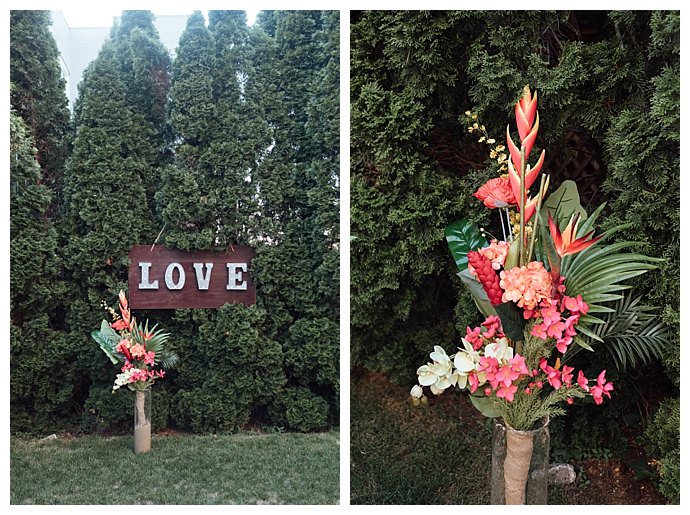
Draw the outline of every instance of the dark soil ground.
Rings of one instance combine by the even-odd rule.
[[[353,372],[351,383],[351,504],[488,504],[491,454],[491,426],[461,392],[448,392],[431,400],[427,408],[413,408],[409,402],[409,389],[392,384],[385,376],[360,369]],[[622,428],[620,437],[628,439],[625,454],[621,457],[587,458],[569,461],[575,468],[578,479],[572,485],[549,488],[549,504],[600,505],[619,504],[667,504],[666,499],[655,490],[650,479],[638,480],[631,464],[646,459],[644,451],[636,441],[637,436]]]

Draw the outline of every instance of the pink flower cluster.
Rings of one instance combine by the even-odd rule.
[[[589,308],[580,295],[576,297],[571,297],[564,295],[565,287],[563,283],[565,278],[561,276],[555,298],[549,299],[543,299],[535,309],[525,310],[523,314],[525,319],[534,318],[542,318],[541,322],[536,324],[532,329],[531,334],[542,339],[556,338],[556,347],[558,351],[564,354],[576,334],[575,326],[578,322],[581,315],[585,315]]]
[[[503,267],[510,248],[510,243],[503,241],[494,240],[491,241],[489,246],[479,249],[478,252],[489,260],[493,269],[497,271]],[[468,262],[468,270],[472,276],[477,277],[477,273],[474,267]]]
[[[551,275],[544,267],[543,263],[536,261],[532,261],[525,266],[515,267],[509,270],[504,270],[500,272],[500,286],[504,291],[502,298],[503,302],[513,301],[520,307],[526,310],[534,310],[542,300],[551,299],[553,281]]]
[[[547,381],[556,391],[564,386],[567,388],[573,387],[574,368],[564,365],[558,370],[559,364],[555,368],[548,365],[546,359],[542,358],[539,367],[544,374]],[[576,381],[578,386],[592,395],[596,404],[598,405],[602,404],[604,395],[610,398],[610,393],[614,388],[612,383],[606,382],[605,375],[605,370],[600,373],[594,386],[589,387],[589,381],[580,369]],[[529,384],[526,393],[529,393],[536,388],[542,389],[543,385],[543,381],[536,381]],[[536,376],[539,371],[534,370],[532,375]],[[572,399],[568,399],[568,403],[572,405]]]
[[[492,342],[494,338],[501,338],[505,336],[502,327],[500,319],[497,315],[491,315],[481,325],[472,329],[468,325],[466,328],[466,332],[465,339],[473,346],[474,350],[478,350],[488,343]],[[483,333],[481,329],[485,329]]]
[[[129,382],[133,383],[137,381],[147,381],[151,379],[159,378],[163,378],[165,376],[165,372],[162,370],[159,371],[155,370],[148,370],[138,369],[130,362],[127,360],[121,369],[122,374],[132,369],[131,375],[130,373],[129,378]]]
[[[525,394],[537,394],[547,382],[554,390],[576,388],[578,387],[591,394],[597,406],[602,404],[604,396],[611,397],[610,393],[614,388],[612,383],[605,381],[605,370],[599,374],[595,385],[591,386],[584,373],[580,370],[574,383],[574,368],[566,365],[561,366],[558,360],[555,367],[550,366],[545,358],[540,359],[539,369],[531,370],[527,368],[524,356],[517,355],[501,364],[494,356],[484,356],[480,358],[479,365],[476,373],[472,373],[468,376],[470,384],[470,392],[474,393],[477,389],[479,384],[479,374],[483,376],[490,386],[484,387],[484,393],[488,396],[493,394],[512,403],[518,390],[517,383],[526,378],[533,378],[524,389]],[[573,399],[568,397],[567,403],[572,405]]]
[[[525,363],[525,357],[517,355],[508,360],[506,364],[500,365],[498,361],[495,357],[485,357],[480,358],[478,372],[484,372],[485,376],[491,387],[484,388],[486,395],[490,395],[494,392],[498,398],[503,398],[510,403],[514,400],[514,396],[517,391],[517,386],[513,383],[519,380],[526,375],[530,375],[530,372]]]

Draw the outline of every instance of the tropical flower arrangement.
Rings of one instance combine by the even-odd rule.
[[[163,368],[169,368],[175,365],[179,359],[176,354],[167,351],[164,347],[170,335],[162,332],[155,326],[150,329],[148,321],[142,326],[131,314],[126,296],[123,291],[119,291],[119,315],[113,308],[107,308],[114,320],[111,324],[103,319],[100,330],[91,332],[91,335],[114,365],[122,364],[120,371],[115,380],[113,388],[113,392],[124,386],[134,391],[142,391],[151,387],[155,380],[165,377],[165,370],[153,368],[160,364]]]
[[[177,355],[163,348],[170,335],[162,332],[155,326],[149,329],[148,321],[141,325],[131,314],[126,295],[120,290],[119,295],[119,314],[112,308],[105,306],[113,318],[113,322],[102,321],[100,330],[90,333],[113,364],[122,364],[114,383],[113,392],[124,386],[135,392],[134,409],[134,453],[148,452],[151,448],[151,387],[157,379],[165,378],[165,371],[157,367],[170,368],[178,362]]]
[[[467,327],[456,352],[449,354],[441,347],[435,346],[429,362],[417,368],[418,382],[411,390],[413,404],[427,403],[422,387],[428,387],[436,396],[452,386],[467,390],[474,406],[488,417],[500,417],[510,429],[527,432],[552,417],[566,413],[563,405],[572,404],[574,399],[590,396],[598,405],[611,396],[615,386],[606,379],[606,370],[602,370],[594,377],[586,377],[584,372],[566,364],[578,350],[592,350],[595,344],[602,341],[598,327],[606,324],[608,315],[614,311],[610,303],[623,299],[624,281],[652,269],[658,259],[620,251],[638,244],[628,241],[604,245],[610,237],[624,229],[622,225],[595,236],[595,222],[605,205],[600,206],[589,216],[579,203],[579,195],[573,181],[566,181],[548,197],[549,175],[542,174],[535,192],[530,191],[538,179],[545,160],[543,149],[533,166],[529,160],[538,132],[537,95],[526,86],[514,109],[520,146],[515,144],[507,127],[506,144],[493,147],[490,156],[498,161],[500,176],[489,180],[477,190],[474,196],[499,215],[503,238],[486,239],[486,232],[465,218],[446,227],[446,238],[463,282],[469,289],[478,308],[487,319],[477,327]],[[508,438],[506,464],[506,503],[523,503],[531,446],[517,476],[517,497],[508,498],[508,461],[511,457],[511,442]],[[493,145],[484,127],[475,122],[469,129],[483,133],[481,140]]]

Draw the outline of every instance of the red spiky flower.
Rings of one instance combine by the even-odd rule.
[[[484,255],[476,251],[471,251],[467,253],[468,261],[476,271],[478,278],[487,294],[489,302],[494,306],[501,304],[503,291],[500,285],[500,278],[492,266],[492,262]]]

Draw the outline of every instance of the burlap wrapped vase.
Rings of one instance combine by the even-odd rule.
[[[528,431],[521,431],[514,429],[501,419],[495,419],[492,453],[492,471],[491,504],[547,504],[548,476],[550,441],[548,419],[543,420],[538,423],[536,428]]]

